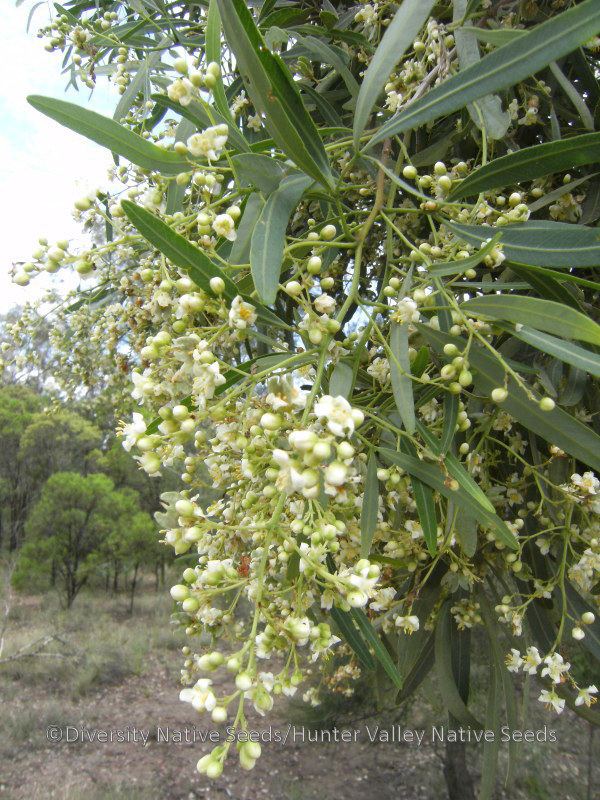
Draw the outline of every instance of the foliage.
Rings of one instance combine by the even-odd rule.
[[[90,86],[107,74],[120,95],[113,120],[62,100],[31,97],[33,107],[113,152],[112,189],[77,201],[77,213],[88,230],[104,230],[104,238],[79,253],[67,242],[41,243],[32,261],[15,268],[15,281],[25,287],[39,270],[72,269],[92,282],[70,306],[88,333],[84,346],[114,359],[133,381],[132,397],[145,409],[120,427],[124,442],[150,476],[176,465],[183,483],[163,514],[165,540],[191,564],[171,592],[190,638],[209,630],[221,649],[185,654],[182,698],[222,723],[233,708],[235,730],[246,730],[248,703],[264,714],[277,693],[293,694],[306,676],[304,653],[319,663],[343,637],[350,670],[383,669],[403,701],[435,665],[439,693],[455,724],[517,727],[511,673],[537,674],[543,686],[539,699],[560,713],[566,704],[595,724],[594,688],[578,684],[562,654],[572,640],[598,660],[597,584],[600,565],[598,393],[600,327],[595,321],[600,263],[598,181],[589,164],[596,156],[598,2],[440,3],[291,3],[212,0],[193,4],[67,3],[45,30],[48,50],[61,50],[71,83]],[[489,643],[490,691],[485,713],[468,705],[472,626],[483,626]],[[236,676],[235,694],[217,698],[205,674],[225,664]],[[485,746],[481,797],[493,793],[497,747]],[[199,761],[199,771],[219,777],[231,741]],[[250,742],[238,747],[241,766],[252,769],[261,749]],[[230,625],[241,597],[251,603],[251,617]],[[204,503],[204,464],[220,499]],[[284,659],[276,677],[258,666],[274,655]],[[318,703],[315,686],[304,697]]]
[[[39,499],[28,517],[26,529],[27,539],[21,550],[15,582],[22,586],[37,576],[52,574],[59,582],[66,606],[70,607],[79,592],[95,570],[103,552],[116,553],[121,560],[129,559],[137,566],[156,552],[156,543],[150,535],[153,527],[151,518],[139,510],[135,493],[131,490],[114,490],[114,484],[107,476],[100,474],[84,476],[74,472],[58,472],[51,476],[46,483]]]

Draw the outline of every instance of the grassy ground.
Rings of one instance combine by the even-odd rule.
[[[301,743],[264,745],[262,757],[253,773],[242,772],[233,761],[224,779],[213,784],[195,772],[194,764],[208,747],[201,743],[161,743],[152,733],[147,743],[48,743],[46,726],[73,726],[99,730],[136,728],[155,732],[157,726],[179,730],[210,727],[205,717],[196,718],[189,705],[178,702],[181,636],[169,626],[170,599],[165,588],[156,593],[149,585],[139,593],[133,615],[128,615],[126,596],[90,592],[81,594],[70,611],[61,610],[55,595],[17,596],[11,610],[3,658],[29,643],[55,636],[37,656],[0,664],[0,797],[9,800],[56,798],[63,800],[191,800],[195,798],[230,798],[237,800],[330,800],[343,796],[345,800],[358,800],[371,795],[387,800],[428,800],[446,797],[443,776],[443,747],[429,743],[422,745],[369,742],[365,726],[425,728],[440,724],[441,715],[432,681],[409,707],[381,717],[370,717],[367,707],[336,698],[314,710],[297,701],[278,703],[269,719],[256,719],[256,728],[284,730],[290,721],[298,727],[325,729],[345,726],[362,730],[360,742],[345,744]],[[566,714],[559,718],[546,713],[536,701],[533,689],[525,727],[541,730],[546,724],[557,730],[557,743],[521,746],[514,784],[505,791],[499,783],[497,800],[591,800],[599,795],[587,792],[589,728]],[[474,776],[478,774],[479,747],[469,746],[468,757]],[[485,696],[485,669],[475,673],[478,694]],[[600,754],[600,733],[594,742],[595,762]],[[503,745],[502,768],[507,762]]]

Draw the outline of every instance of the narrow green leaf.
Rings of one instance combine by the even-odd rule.
[[[37,110],[68,128],[80,134],[145,169],[157,171],[165,175],[174,175],[189,169],[190,165],[188,161],[172,151],[168,151],[144,139],[115,121],[95,112],[68,102],[42,96],[32,95],[27,98],[29,104]]]
[[[508,43],[526,34],[527,30],[505,28],[501,29],[491,29],[468,26],[463,26],[463,30],[467,31],[474,34],[478,40],[484,43],[492,44],[498,47]]]
[[[285,165],[267,155],[252,153],[244,153],[231,157],[238,178],[243,182],[254,186],[267,195],[275,191],[288,171]]]
[[[470,103],[468,107],[469,115],[477,127],[485,129],[488,138],[499,140],[505,136],[511,121],[510,116],[507,112],[502,110],[502,105],[500,99],[497,95],[487,95],[478,100],[475,107]],[[455,34],[456,48],[461,71],[479,63],[481,59],[477,37],[471,31],[461,26],[456,29]],[[454,9],[453,16],[453,22],[458,23],[465,17],[467,6],[467,0],[453,0]]]
[[[476,297],[462,303],[461,307],[468,315],[508,321],[518,325],[529,325],[533,328],[563,337],[600,345],[600,325],[577,310],[549,300],[517,295],[501,295],[497,294],[483,297]]]
[[[479,225],[461,225],[444,219],[444,224],[459,236],[463,241],[478,245],[500,232],[504,255],[509,261],[546,268],[551,267],[559,269],[596,266],[600,265],[600,235],[596,229],[574,224],[539,220],[533,220],[497,228]]]
[[[205,33],[205,53],[207,62],[221,63],[221,21],[218,6],[216,0],[210,0],[208,10]],[[231,114],[224,87],[222,77],[220,76],[216,79],[216,83],[212,90],[215,106],[223,116],[228,123],[231,118]]]
[[[377,659],[390,679],[400,691],[403,685],[402,677],[399,672],[387,649],[384,645],[372,626],[363,609],[354,608],[350,613],[364,636],[365,639],[372,649]]]
[[[483,491],[475,482],[471,476],[465,469],[459,460],[451,453],[447,452],[443,458],[443,462],[450,475],[455,479],[464,490],[469,493],[476,502],[484,509],[490,512],[494,513],[494,507]],[[417,421],[417,431],[422,438],[433,453],[438,456],[442,456],[442,448],[441,443],[421,422]]]
[[[414,400],[410,364],[408,338],[408,326],[392,322],[390,336],[390,346],[393,357],[389,359],[392,389],[397,408],[407,433],[414,434],[415,426],[415,417]]]
[[[435,504],[433,492],[429,486],[421,481],[416,476],[411,475],[411,483],[416,506],[426,545],[429,553],[433,556],[437,553],[437,532],[438,524]],[[406,439],[402,439],[400,445],[404,453],[414,458],[416,457],[416,450],[412,442]]]
[[[595,377],[600,377],[600,356],[593,352],[574,344],[527,327],[519,327],[519,330],[511,329],[511,334],[542,351]]]
[[[270,52],[253,19],[251,12],[243,0],[218,0],[222,23],[227,40],[235,56],[250,97],[257,110],[265,115],[265,124],[275,142],[299,168],[329,189],[332,185],[331,172],[327,155],[314,123],[303,104],[299,90],[288,69],[280,57]]]
[[[330,615],[343,639],[348,643],[357,656],[358,659],[364,668],[368,670],[374,670],[376,665],[372,655],[356,627],[354,618],[351,614],[335,607],[330,610]]]
[[[251,239],[250,256],[251,269],[255,287],[260,298],[268,305],[275,301],[277,293],[285,243],[285,235],[290,217],[308,186],[312,183],[312,179],[301,174],[297,174],[284,179],[278,189],[270,195],[260,216]]]
[[[308,56],[310,60],[316,61],[334,67],[346,85],[351,97],[356,97],[359,90],[358,84],[344,60],[344,56],[348,59],[345,53],[339,48],[332,47],[314,36],[298,37],[298,43],[294,48],[295,52],[304,50]]]
[[[448,199],[454,200],[477,194],[493,189],[526,181],[579,166],[592,164],[600,160],[600,133],[590,133],[561,140],[548,142],[523,149],[496,159],[474,171],[451,192]],[[569,191],[569,184],[564,189]]]
[[[484,740],[483,749],[482,770],[479,800],[490,800],[494,795],[500,746],[500,724],[501,680],[497,665],[491,661],[489,668],[488,693],[485,726],[486,731],[493,731],[494,736]],[[501,670],[505,670],[502,665]]]
[[[389,463],[395,464],[403,468],[409,473],[439,492],[443,496],[459,505],[464,507],[470,514],[475,514],[482,524],[494,529],[499,538],[509,547],[516,549],[517,545],[514,535],[502,520],[495,514],[486,509],[470,494],[464,490],[461,485],[456,491],[447,486],[447,478],[439,466],[431,464],[414,457],[385,448],[378,448],[381,457]]]
[[[335,366],[331,374],[329,381],[329,394],[333,396],[342,396],[348,399],[350,398],[355,377],[354,368],[351,362],[347,360],[340,360]]]
[[[590,428],[557,406],[551,411],[542,411],[538,404],[539,395],[533,392],[533,401],[526,393],[510,376],[507,383],[508,395],[502,407],[526,428],[550,443],[557,446],[595,470],[600,470],[600,437]],[[504,369],[492,355],[478,346],[472,346],[469,353],[469,359],[472,366],[477,373],[476,384],[478,390],[489,395],[493,388],[504,385],[505,379]],[[419,329],[423,336],[430,341],[438,352],[442,352],[444,345],[451,342],[462,348],[465,343],[463,339],[445,334],[423,325],[419,325]]]
[[[233,282],[209,257],[151,212],[129,201],[122,201],[122,207],[130,221],[145,238],[174,264],[187,272],[192,279],[201,289],[209,294],[214,295],[210,287],[210,278],[219,277],[225,282],[225,295],[230,301],[239,294],[237,287]]]
[[[361,534],[361,558],[368,558],[370,553],[373,536],[377,525],[379,502],[379,484],[377,476],[377,459],[372,451],[368,461],[361,512],[360,526]]]
[[[414,40],[427,19],[434,4],[434,0],[404,0],[386,30],[364,76],[358,96],[354,117],[353,131],[355,147],[359,147],[360,139],[372,109],[390,74]]]
[[[244,264],[249,263],[251,238],[257,222],[265,203],[261,195],[257,193],[253,193],[248,198],[244,207],[242,217],[237,229],[237,237],[234,242],[228,259],[231,264]]]
[[[444,417],[442,434],[440,442],[441,446],[441,454],[444,455],[449,450],[455,435],[458,416],[459,402],[458,396],[447,392],[444,398]]]
[[[497,245],[501,238],[501,234],[497,233],[491,239],[474,254],[458,261],[450,262],[436,262],[428,269],[429,273],[437,278],[462,274],[469,269],[472,269],[480,264],[483,260]]]
[[[523,35],[483,57],[480,62],[454,75],[431,90],[423,97],[412,103],[404,112],[385,123],[368,143],[368,148],[383,140],[451,113],[484,96],[513,85],[534,74],[552,62],[573,51],[600,31],[600,8],[596,0],[585,1],[537,26]]]
[[[452,661],[451,630],[452,620],[450,614],[451,601],[446,601],[440,610],[434,639],[435,667],[438,687],[442,696],[445,706],[460,724],[465,725],[475,730],[480,730],[484,727],[472,714],[465,703],[459,692],[454,675]]]

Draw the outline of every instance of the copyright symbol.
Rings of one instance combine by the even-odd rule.
[[[46,730],[46,737],[48,741],[55,743],[60,742],[63,738],[63,731],[61,727],[54,725],[49,725]]]

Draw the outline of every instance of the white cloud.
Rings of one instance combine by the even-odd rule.
[[[44,236],[51,240],[77,237],[80,228],[72,217],[73,201],[93,188],[106,185],[106,174],[112,159],[108,152],[40,114],[25,101],[28,94],[40,94],[62,98],[67,80],[60,72],[61,55],[46,53],[40,39],[35,34],[37,27],[45,22],[46,8],[40,7],[28,34],[25,30],[28,9],[25,4],[16,9],[5,4],[2,11],[3,45],[0,51],[0,70],[4,77],[0,85],[0,153],[2,166],[0,176],[0,216],[2,232],[0,238],[0,313],[40,292],[43,281],[35,280],[24,290],[12,284],[8,271],[13,261],[29,260],[40,236]],[[104,82],[89,100],[89,91],[84,88],[77,93],[70,89],[65,99],[108,113],[116,101],[115,90]]]

